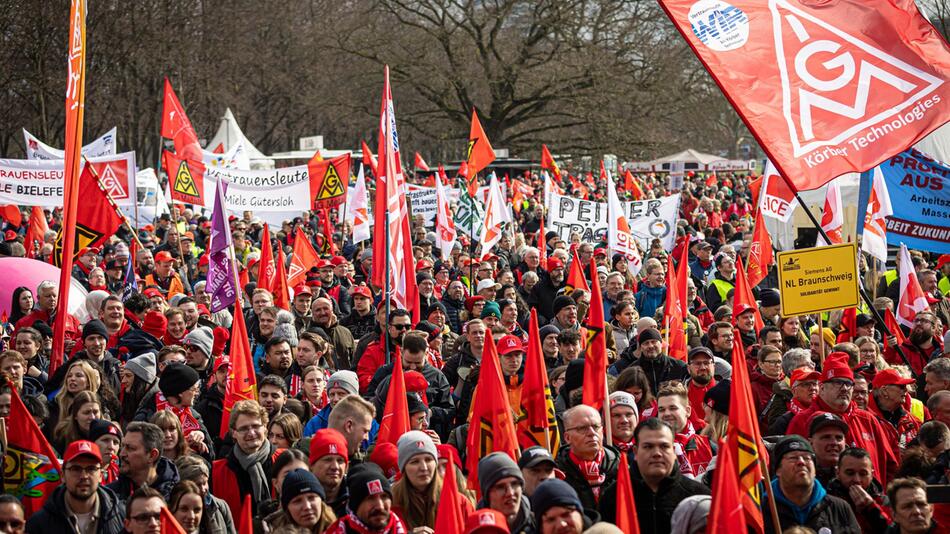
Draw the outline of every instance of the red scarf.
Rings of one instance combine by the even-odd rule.
[[[592,488],[595,498],[599,500],[601,486],[605,480],[605,476],[601,471],[601,464],[605,456],[605,452],[601,448],[593,460],[584,460],[575,455],[573,451],[569,451],[569,456],[572,461],[579,469]]]
[[[626,453],[632,450],[635,444],[634,440],[627,442],[619,442],[615,440],[613,442],[613,446],[622,452]]]
[[[793,413],[797,414],[805,410],[811,406],[809,405],[807,406],[803,404],[798,399],[794,398],[788,403],[788,410]]]
[[[695,430],[691,423],[687,421],[682,433],[677,433],[675,437],[674,449],[679,463],[680,465],[681,473],[692,475],[693,472],[691,464],[686,454],[686,447],[689,441],[695,434]]]
[[[354,513],[350,512],[348,514],[340,518],[326,530],[326,534],[346,534],[350,532],[355,532],[359,534],[407,534],[407,529],[405,525],[395,512],[390,512],[390,519],[387,525],[381,530],[370,530]]]

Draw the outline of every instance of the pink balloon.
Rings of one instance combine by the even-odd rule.
[[[36,300],[36,288],[42,281],[49,280],[59,285],[60,269],[48,263],[33,259],[12,257],[2,257],[0,261],[0,314],[11,314],[12,294],[17,287],[24,286],[30,289]],[[76,314],[78,310],[83,309],[87,292],[83,286],[76,280],[72,278],[68,306],[70,313]]]

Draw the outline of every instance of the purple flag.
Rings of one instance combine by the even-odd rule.
[[[227,215],[225,207],[225,199],[227,184],[224,180],[219,179],[217,183],[212,220],[211,239],[206,289],[211,296],[211,312],[215,313],[228,307],[235,302],[237,295],[237,287],[233,262],[230,252],[232,245],[231,235],[227,221]]]

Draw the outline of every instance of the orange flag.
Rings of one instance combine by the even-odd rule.
[[[166,506],[162,506],[161,510],[160,525],[160,530],[161,534],[186,534],[186,532],[171,512]]]
[[[580,263],[576,245],[572,245],[572,259],[568,275],[566,281],[566,286],[565,294],[569,294],[575,289],[583,289],[589,292],[590,288],[583,272],[583,268]],[[593,272],[597,272],[595,268]]]
[[[764,219],[760,211],[757,215],[753,232],[748,260],[748,265],[747,270],[749,287],[756,287],[762,280],[766,278],[770,266],[774,260],[771,237],[765,226]]]
[[[203,157],[197,134],[185,112],[167,77],[164,81],[163,113],[161,127],[161,137],[174,140],[175,152],[178,158],[201,162]]]
[[[431,170],[428,165],[419,153],[415,152],[414,168],[427,172]]]
[[[26,234],[24,243],[26,247],[26,257],[30,258],[34,258],[42,245],[45,234],[49,229],[48,224],[43,209],[37,206],[33,206],[30,213],[28,230]]]
[[[691,273],[689,267],[689,247],[687,242],[682,248],[681,256],[677,265],[676,276],[678,298],[682,315],[685,320],[689,313],[688,290],[688,284]]]
[[[253,519],[253,510],[250,492],[243,498],[240,514],[237,523],[237,534],[253,534],[254,530]]]
[[[551,172],[556,178],[560,179],[560,170],[553,157],[546,145],[542,144],[541,168],[544,169],[550,170]]]
[[[899,346],[903,344],[905,340],[905,337],[897,322],[896,318],[892,311],[889,308],[884,310],[884,321],[887,328],[896,339],[896,344]],[[884,336],[884,347],[896,350],[896,347],[890,347],[889,345],[888,336]]]
[[[0,205],[0,218],[7,221],[11,225],[18,227],[22,225],[22,214],[18,205],[9,204],[7,205]]]
[[[726,440],[721,440],[720,445],[720,450],[712,494],[712,503],[706,529],[707,534],[729,534],[744,533],[748,531],[740,497],[740,487],[734,457],[735,451],[729,449]]]
[[[364,166],[372,170],[374,176],[378,175],[377,174],[377,161],[372,152],[368,146],[365,141],[361,141],[362,147],[362,159]]]
[[[556,416],[541,345],[536,309],[531,309],[530,316],[527,353],[524,368],[521,403],[524,411],[519,415],[518,428],[519,443],[522,449],[537,445],[547,448],[555,456],[559,448],[559,436]]]
[[[288,286],[293,287],[305,282],[307,271],[312,267],[317,264],[319,257],[312,245],[307,235],[299,227],[295,232],[293,252],[288,275]]]
[[[46,500],[61,482],[63,471],[57,456],[32,416],[25,406],[12,382],[5,381],[11,391],[10,411],[6,421],[6,437],[7,441],[4,460],[5,474],[3,485],[4,492],[19,497],[25,509],[25,514],[27,518],[42,508]]]
[[[378,432],[377,443],[390,443],[395,444],[402,435],[410,430],[410,426],[406,388],[400,353],[396,351],[384,412]]]
[[[758,485],[764,477],[760,460],[766,456],[759,429],[754,399],[752,395],[748,369],[740,336],[735,336],[732,353],[733,372],[730,393],[729,417],[726,448],[720,450],[727,450],[735,454],[735,468],[739,481],[740,500],[745,511],[747,522],[758,532],[764,532],[764,522],[762,512],[760,508],[762,496]]]
[[[672,256],[668,256],[668,261],[666,285],[667,289],[667,296],[664,308],[664,316],[666,324],[668,343],[668,352],[669,356],[683,361],[687,361],[687,354],[688,350],[684,328],[684,318],[680,298],[680,285],[677,278],[677,274],[672,261]]]
[[[743,269],[741,257],[737,256],[736,261],[736,276],[733,303],[733,311],[737,308],[740,303],[748,304],[754,310],[755,320],[755,331],[758,332],[764,327],[764,322],[759,311],[757,304],[745,274],[745,270]]]
[[[642,200],[645,196],[644,192],[630,170],[628,169],[625,173],[625,182],[624,189],[633,195],[634,200]]]
[[[592,280],[590,307],[584,325],[587,335],[584,371],[583,404],[591,406],[600,412],[603,408],[607,393],[606,376],[608,362],[604,313],[602,295],[600,288],[599,278],[595,275]],[[591,260],[591,269],[595,271],[596,267],[593,260]]]
[[[273,258],[273,248],[270,236],[268,224],[264,223],[261,236],[261,252],[258,264],[258,270],[257,287],[267,290],[273,294],[275,290],[276,276],[277,276]]]
[[[290,302],[287,272],[285,268],[286,260],[282,245],[279,245],[278,248],[276,260],[275,276],[273,292],[274,296],[274,305],[281,309],[290,310]]]
[[[540,268],[546,271],[547,269],[547,260],[546,233],[544,225],[544,215],[542,214],[540,219],[540,223],[538,233],[537,247],[539,251],[540,261]]]
[[[499,362],[497,350],[490,331],[486,331],[485,344],[476,388],[473,399],[467,442],[467,465],[469,473],[477,473],[479,460],[492,452],[505,452],[516,462],[519,456],[518,441],[507,393]],[[469,487],[480,493],[476,477],[472,476],[468,481]]]
[[[434,532],[441,534],[463,534],[464,530],[465,519],[474,508],[468,500],[459,494],[454,461],[454,448],[447,448],[449,456],[444,477],[442,490],[439,497]]]
[[[627,454],[620,454],[620,463],[617,475],[617,485],[616,494],[617,498],[615,523],[620,530],[626,534],[639,534],[640,532],[638,519],[634,497]]]
[[[491,144],[480,123],[475,109],[473,109],[469,140],[466,160],[468,165],[468,189],[470,194],[474,196],[477,190],[477,174],[495,160],[496,156]]]
[[[235,302],[235,308],[230,339],[230,360],[229,377],[223,403],[223,411],[219,433],[219,437],[223,438],[228,434],[231,409],[236,402],[243,400],[257,400],[257,386],[253,360],[250,349],[247,330],[244,318],[240,298]]]

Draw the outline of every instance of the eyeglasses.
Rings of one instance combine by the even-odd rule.
[[[564,429],[567,431],[577,431],[583,433],[598,433],[602,430],[603,426],[600,424],[592,424],[588,425],[584,425]]]
[[[392,324],[391,327],[398,330],[410,330],[412,326],[410,325],[412,324]]]
[[[780,359],[776,360],[765,360],[762,362],[763,364],[776,365],[781,365],[782,361],[783,360]]]
[[[826,382],[827,383],[843,389],[852,389],[855,387],[853,382],[837,380],[831,380]]]
[[[73,465],[65,468],[65,471],[74,476],[84,476],[82,475],[93,476],[97,474],[97,473],[101,473],[101,466],[97,465],[94,466],[84,467]]]
[[[261,424],[254,424],[248,425],[243,427],[234,429],[238,434],[245,435],[250,432],[259,433],[264,426]]]
[[[140,524],[147,524],[153,521],[160,522],[161,518],[161,513],[143,513],[131,517],[132,520]]]

